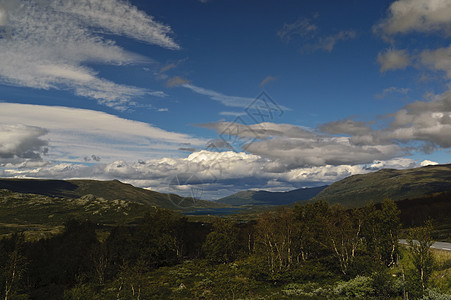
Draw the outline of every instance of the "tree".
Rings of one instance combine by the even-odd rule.
[[[26,268],[27,262],[26,258],[22,254],[22,250],[24,243],[24,235],[15,233],[9,240],[3,242],[10,245],[2,246],[6,258],[2,269],[4,292],[4,299],[7,300],[15,293],[19,282],[22,278],[25,272]]]
[[[434,242],[431,235],[433,227],[431,221],[427,221],[424,226],[411,229],[407,241],[409,245],[409,251],[411,259],[415,269],[414,268],[415,274],[414,272],[413,280],[418,282],[421,287],[421,296],[423,296],[433,269],[434,262],[432,254],[430,248]],[[414,287],[416,282],[413,282]]]
[[[298,230],[298,237],[297,246],[299,247],[298,256],[299,254],[298,261],[305,261],[312,258],[319,258],[329,251],[328,246],[325,242],[327,234],[325,225],[327,222],[330,215],[330,208],[328,203],[323,201],[318,201],[313,203],[309,203],[301,206],[297,205],[294,210],[294,216],[297,222]]]
[[[156,208],[146,214],[143,221],[137,226],[136,231],[133,236],[134,244],[139,253],[137,258],[144,260],[149,268],[172,265],[181,261],[183,257],[186,222],[186,218],[175,212],[166,209]]]
[[[340,269],[343,274],[347,275],[348,270],[354,262],[358,248],[361,243],[361,235],[362,219],[357,215],[352,215],[352,212],[346,211],[342,208],[338,206],[333,207],[330,215],[325,224],[328,233],[327,236],[327,241],[330,247],[339,263]]]
[[[207,258],[211,261],[217,263],[227,263],[232,261],[236,259],[238,255],[238,231],[233,221],[226,219],[221,218],[217,218],[213,225],[213,231],[207,235],[205,242],[202,247],[204,251]]]
[[[118,276],[117,282],[118,286],[117,293],[117,299],[120,299],[119,296],[125,296],[126,299],[141,299],[142,291],[144,284],[144,276],[146,269],[146,263],[140,259],[132,266],[126,265],[128,264],[122,266]]]
[[[381,203],[381,209],[376,209],[376,206],[372,203],[366,206],[361,212],[363,219],[362,236],[364,237],[367,250],[373,257],[375,261],[389,267],[394,265],[395,261],[395,257],[398,250],[398,241],[400,226],[400,222],[399,218],[400,212],[395,203],[395,202],[387,198]]]
[[[99,284],[104,284],[105,280],[105,274],[109,263],[106,242],[101,242],[103,243],[96,244],[93,246],[92,255],[92,260],[95,271],[96,276]]]

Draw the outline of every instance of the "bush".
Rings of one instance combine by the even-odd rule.
[[[373,279],[369,277],[363,276],[358,276],[346,282],[340,282],[334,287],[333,291],[335,295],[340,296],[359,298],[371,297],[371,296],[375,295],[375,291],[373,287]]]
[[[451,295],[449,294],[444,294],[439,291],[435,289],[427,289],[425,292],[423,297],[422,300],[451,300]]]
[[[304,284],[294,283],[288,284],[282,289],[282,293],[286,295],[291,297],[295,296],[316,297],[325,297],[330,296],[333,294],[331,286],[317,283],[315,282],[309,282]]]

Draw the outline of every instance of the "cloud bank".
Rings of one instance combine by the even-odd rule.
[[[389,8],[389,16],[377,25],[375,29],[379,30],[388,35],[401,34],[405,34],[413,31],[424,32],[442,31],[448,35],[451,35],[451,18],[449,17],[451,14],[451,2],[444,0],[399,0],[392,3]]]
[[[180,145],[191,145],[195,147],[206,144],[206,140],[200,139],[184,134],[164,130],[147,123],[125,119],[109,114],[97,111],[64,107],[5,103],[0,103],[0,123],[3,127],[4,132],[13,132],[9,134],[2,133],[2,145],[15,144],[24,139],[24,145],[28,145],[30,151],[36,151],[31,145],[41,145],[37,142],[45,138],[49,151],[47,157],[50,160],[70,161],[78,163],[85,162],[85,157],[99,156],[106,162],[121,159],[129,160],[144,159],[177,153]],[[25,149],[18,143],[15,147],[9,146],[2,151],[8,153],[5,149]]]

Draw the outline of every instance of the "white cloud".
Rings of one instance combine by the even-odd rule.
[[[0,52],[2,56],[0,63],[0,81],[5,84],[15,85],[43,89],[65,89],[74,91],[76,95],[92,98],[106,105],[122,109],[135,97],[148,93],[146,89],[115,83],[99,76],[95,70],[87,66],[90,62],[110,64],[119,66],[127,64],[145,62],[147,59],[128,52],[116,45],[113,41],[104,38],[99,33],[110,33],[129,37],[171,49],[177,49],[178,45],[169,37],[170,28],[155,22],[152,18],[126,2],[119,0],[104,1],[98,0],[72,1],[60,1],[56,0],[40,1],[27,0],[16,6],[5,6],[0,9],[9,18],[3,17],[3,22],[6,22],[11,37],[0,39]]]
[[[84,157],[95,155],[102,157],[102,161],[111,161],[119,159],[134,160],[138,158],[144,159],[157,156],[167,155],[172,152],[176,154],[180,145],[184,144],[197,146],[205,145],[206,141],[183,134],[167,131],[153,126],[147,123],[129,120],[105,113],[96,111],[63,107],[45,106],[4,103],[0,103],[0,121],[5,124],[25,124],[29,126],[34,126],[48,130],[46,138],[49,142],[49,159],[67,161],[84,162]]]
[[[408,54],[406,50],[401,50],[389,49],[382,53],[379,53],[377,59],[378,62],[381,66],[380,71],[383,72],[389,70],[405,69],[410,63],[410,59]]]
[[[438,96],[433,101],[418,101],[407,105],[402,109],[393,114],[393,120],[390,126],[384,134],[389,138],[395,139],[406,142],[414,140],[421,141],[429,145],[434,145],[438,147],[447,148],[451,147],[451,89],[443,94]]]
[[[447,0],[399,0],[392,3],[389,8],[389,16],[376,27],[377,30],[381,30],[386,34],[391,35],[401,33],[408,33],[414,31],[422,32],[441,31],[451,34],[451,2]]]
[[[449,79],[451,79],[451,45],[446,48],[440,48],[433,50],[427,50],[423,51],[420,55],[421,62],[427,66],[434,70],[444,71]]]
[[[405,106],[401,109],[391,114],[384,116],[391,121],[385,126],[379,126],[379,129],[374,129],[363,123],[350,120],[331,122],[323,125],[319,128],[331,134],[344,134],[350,136],[350,142],[355,145],[398,145],[419,151],[430,152],[439,148],[451,148],[451,89],[444,93],[433,97],[427,96],[433,100],[416,101]]]
[[[391,160],[383,161],[375,161],[366,168],[370,170],[391,169],[404,169],[417,167],[419,166],[417,162],[415,160],[407,158],[396,158]]]
[[[421,162],[420,165],[422,166],[437,165],[438,165],[438,163],[433,161],[427,160],[425,160]]]
[[[351,165],[368,163],[374,160],[386,160],[404,154],[401,147],[395,144],[389,145],[355,145],[349,137],[321,137],[319,136],[313,139],[279,138],[275,138],[263,141],[258,141],[251,143],[246,146],[246,151],[259,155],[273,159],[287,165],[289,168],[298,167],[333,165]]]

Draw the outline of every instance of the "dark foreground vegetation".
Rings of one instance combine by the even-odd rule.
[[[261,214],[256,221],[236,222],[229,218],[217,218],[211,223],[189,221],[186,217],[165,209],[153,209],[135,226],[117,226],[106,232],[104,228],[88,221],[68,221],[62,234],[36,241],[26,241],[21,233],[0,240],[0,291],[2,299],[298,299],[394,298],[423,299],[446,299],[451,289],[450,274],[451,266],[449,254],[433,255],[430,249],[432,225],[428,222],[408,231],[409,248],[397,246],[401,231],[400,212],[393,201],[385,200],[380,206],[368,205],[363,208],[348,210],[322,202],[311,203],[291,209],[283,208]]]

